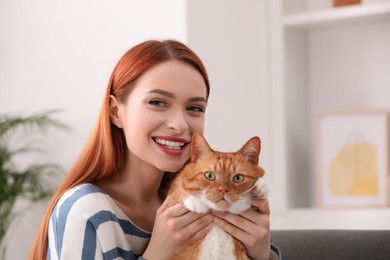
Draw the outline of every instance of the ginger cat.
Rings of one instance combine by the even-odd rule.
[[[192,136],[191,151],[191,157],[189,162],[183,169],[176,179],[172,183],[168,192],[168,206],[183,202],[186,208],[197,213],[204,213],[211,210],[216,211],[228,211],[232,213],[237,214],[251,207],[252,197],[265,197],[268,193],[268,187],[266,183],[263,179],[264,171],[258,164],[259,156],[261,147],[261,143],[259,137],[253,137],[245,143],[239,151],[228,153],[220,152],[212,150],[203,136],[197,133]],[[211,259],[215,260],[248,259],[245,249],[241,242],[231,236],[215,225],[203,240],[195,242],[186,246],[178,252],[172,259],[199,259],[206,260]]]

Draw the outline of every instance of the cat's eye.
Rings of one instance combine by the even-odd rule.
[[[214,181],[216,177],[215,178],[215,174],[209,171],[207,172],[205,172],[204,175],[205,178],[210,181]]]
[[[233,182],[236,183],[240,183],[244,181],[244,175],[240,174],[236,174],[233,178]]]

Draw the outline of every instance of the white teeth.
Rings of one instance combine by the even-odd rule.
[[[178,150],[182,148],[181,147],[185,144],[181,142],[175,142],[161,139],[157,138],[156,137],[155,141],[160,144],[163,145],[167,146],[170,149],[174,149]]]

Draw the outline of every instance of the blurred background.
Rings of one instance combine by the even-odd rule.
[[[208,71],[211,83],[211,93],[206,118],[206,137],[216,150],[235,151],[252,136],[257,135],[262,139],[260,163],[266,170],[266,177],[270,185],[271,229],[345,228],[356,229],[390,229],[390,209],[385,206],[373,206],[324,208],[318,206],[316,126],[318,112],[330,110],[390,110],[390,2],[385,0],[366,0],[354,5],[335,7],[332,0],[245,0],[172,0],[168,1],[148,0],[143,1],[125,0],[108,1],[98,0],[34,0],[0,0],[0,114],[25,115],[55,109],[62,109],[54,116],[69,127],[70,131],[49,131],[42,141],[46,152],[38,156],[22,157],[16,163],[21,167],[39,161],[55,163],[68,170],[82,148],[92,128],[98,113],[110,74],[119,58],[132,46],[144,40],[173,38],[184,42],[200,56]],[[6,259],[25,259],[48,201],[42,201],[31,205],[19,201],[16,209],[22,212],[10,228],[6,238]],[[60,181],[63,175],[53,180],[54,188]],[[384,168],[386,183],[389,169]],[[388,154],[384,154],[387,168]],[[383,141],[389,144],[385,135]]]

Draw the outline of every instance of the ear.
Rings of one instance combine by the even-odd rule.
[[[261,142],[259,137],[255,136],[256,137],[253,137],[245,143],[243,147],[239,150],[239,154],[240,152],[246,160],[256,165],[258,164],[260,151],[261,149]]]
[[[120,119],[119,112],[119,103],[114,95],[110,95],[109,110],[110,114],[110,118],[111,122],[119,128],[121,128],[123,127],[122,123]]]
[[[198,133],[194,133],[191,144],[191,161],[194,162],[196,161],[205,154],[211,151],[213,151],[212,150],[206,140],[202,135]]]

